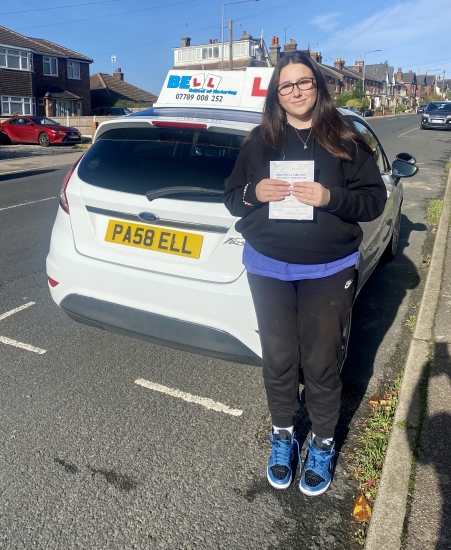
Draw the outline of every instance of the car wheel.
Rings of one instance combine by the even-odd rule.
[[[41,145],[43,147],[48,147],[50,144],[50,139],[46,132],[42,132],[39,136],[38,141],[40,146]]]
[[[0,144],[3,145],[7,145],[11,143],[11,141],[7,133],[3,131],[1,131],[0,134]]]
[[[400,232],[401,222],[401,208],[400,208],[394,225],[392,235],[388,244],[383,254],[384,260],[389,262],[393,260],[396,254],[397,249],[398,245]]]

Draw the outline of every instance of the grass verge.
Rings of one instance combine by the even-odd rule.
[[[358,448],[354,449],[355,453],[352,459],[354,470],[354,477],[358,480],[359,490],[367,498],[370,503],[374,502],[379,484],[386,452],[390,433],[392,428],[395,411],[398,400],[398,395],[401,385],[402,373],[388,388],[384,395],[376,394],[370,400],[372,411],[370,416],[363,425],[363,431],[358,438]]]
[[[428,207],[426,217],[427,223],[431,226],[437,226],[440,218],[443,206],[443,199],[433,199],[430,203]]]

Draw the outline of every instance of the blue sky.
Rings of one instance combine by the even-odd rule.
[[[225,6],[225,20],[234,19],[234,37],[238,38],[244,30],[256,37],[262,33],[269,48],[272,36],[279,36],[282,44],[286,31],[287,39],[294,38],[300,49],[309,48],[322,53],[324,63],[331,65],[336,57],[344,57],[347,65],[352,65],[355,59],[363,59],[363,53],[381,48],[381,52],[366,54],[366,64],[387,61],[396,68],[433,73],[446,71],[445,78],[451,78],[451,51],[449,44],[451,17],[450,0],[340,0],[259,0]],[[173,64],[173,48],[180,45],[180,37],[186,35],[192,37],[192,44],[204,44],[211,38],[220,39],[222,0],[80,0],[48,0],[48,4],[37,0],[22,0],[18,3],[2,2],[0,9],[0,24],[27,36],[47,39],[93,58],[91,74],[98,72],[112,73],[111,55],[117,55],[116,68],[121,67],[127,81],[150,92],[158,94],[166,74]],[[20,9],[11,8],[19,3]]]

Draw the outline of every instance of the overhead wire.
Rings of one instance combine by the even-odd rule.
[[[365,27],[358,33],[354,35],[351,39],[343,43],[335,49],[331,50],[325,54],[326,57],[341,49],[348,44],[363,34],[366,30],[385,17],[389,13],[395,9],[398,5],[402,4],[405,0],[401,0],[385,12],[378,18]]]
[[[122,12],[113,14],[109,14],[87,18],[47,24],[34,26],[25,27],[14,29],[16,31],[38,28],[67,24],[87,21],[104,18],[113,17],[152,10],[160,8],[165,8],[188,3],[196,2],[199,0],[183,0],[170,4],[160,5],[126,12]]]
[[[57,6],[42,8],[38,8],[26,10],[19,10],[21,11],[16,10],[8,12],[0,12],[0,15],[4,15],[13,14],[16,16],[25,13],[40,11],[44,11],[69,8],[97,4],[102,4],[116,2],[120,0],[101,0],[103,1],[89,2],[87,3],[73,4],[65,6]]]

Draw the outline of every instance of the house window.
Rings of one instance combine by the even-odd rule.
[[[0,67],[4,68],[20,70],[27,71],[33,71],[32,53],[30,52],[0,47]]]
[[[80,63],[75,61],[67,61],[67,77],[70,79],[80,79]]]
[[[246,47],[248,43],[236,43],[238,44],[233,44],[233,56],[236,57],[246,56],[248,52]]]
[[[72,116],[73,114],[73,101],[69,100],[54,100],[54,110],[53,108],[54,113],[53,116],[60,117],[68,116]]]
[[[219,58],[219,47],[214,46],[216,47],[202,48],[202,59],[208,59]]]
[[[2,107],[1,110],[3,115],[13,115],[14,112],[18,115],[35,115],[35,99],[33,98],[9,96],[1,96],[1,103]]]
[[[77,102],[76,105],[76,115],[78,116],[82,116],[82,104],[81,102]]]
[[[43,56],[43,71],[44,75],[53,76],[58,76],[58,62],[57,58],[47,57]]]

